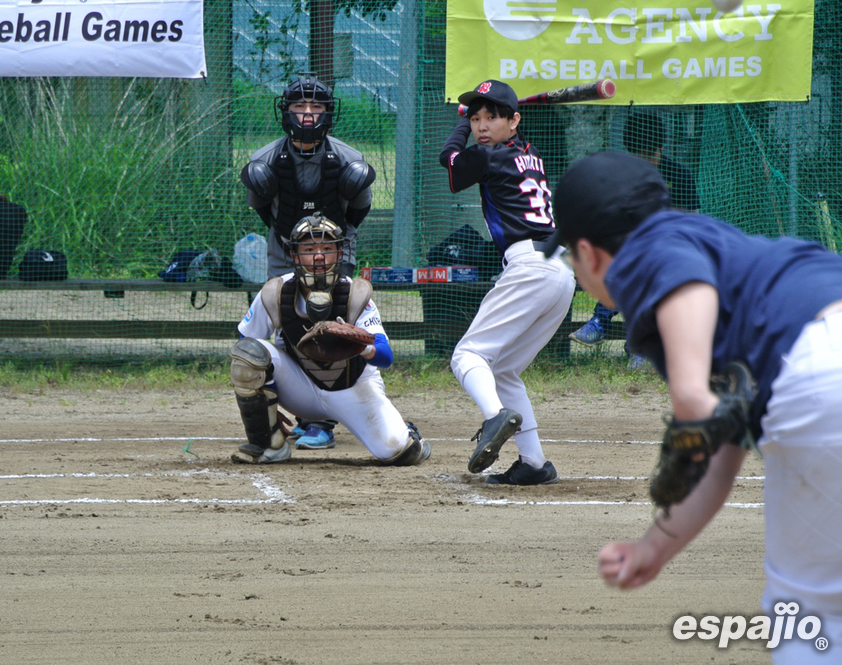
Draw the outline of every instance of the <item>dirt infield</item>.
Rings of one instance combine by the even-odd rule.
[[[3,598],[0,611],[0,663],[125,664],[408,664],[587,663],[591,664],[770,663],[764,644],[743,640],[722,651],[712,641],[673,639],[672,624],[682,614],[757,615],[762,587],[762,466],[754,458],[746,465],[730,502],[711,527],[650,586],[631,593],[606,588],[595,573],[596,552],[605,541],[638,536],[652,519],[644,480],[653,468],[667,402],[662,394],[588,396],[548,395],[536,407],[542,439],[563,480],[558,485],[536,488],[490,488],[465,470],[480,413],[462,393],[403,395],[395,404],[434,443],[432,460],[417,468],[383,468],[370,461],[367,451],[340,426],[334,451],[298,451],[290,464],[257,468],[231,465],[227,457],[242,435],[234,400],[224,387],[209,393],[58,392],[0,395],[4,419],[0,426],[0,552]],[[517,453],[507,443],[494,470],[505,470]]]

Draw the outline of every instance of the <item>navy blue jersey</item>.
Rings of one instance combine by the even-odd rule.
[[[681,285],[691,282],[705,282],[718,290],[719,310],[713,345],[713,372],[731,360],[743,360],[757,379],[758,395],[752,410],[752,426],[755,436],[760,435],[760,421],[771,393],[771,384],[780,371],[782,356],[788,352],[802,330],[825,306],[842,298],[842,258],[825,250],[821,245],[790,238],[771,239],[747,235],[726,223],[701,215],[693,215],[674,210],[665,210],[651,216],[631,234],[614,258],[605,279],[608,292],[625,317],[630,349],[648,357],[663,377],[666,373],[664,351],[656,323],[656,308],[662,299]]]
[[[474,145],[466,149],[467,139],[471,132],[470,121],[464,118],[455,128],[440,154],[440,163],[449,170],[451,192],[459,192],[475,184],[480,184],[483,212],[492,240],[502,253],[515,242],[528,239],[541,241],[548,238],[554,229],[551,201],[551,190],[547,183],[543,161],[538,151],[518,135],[507,142],[492,146]]]

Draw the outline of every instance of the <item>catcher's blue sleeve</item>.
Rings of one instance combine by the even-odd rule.
[[[373,357],[366,362],[379,368],[385,368],[390,366],[393,362],[393,352],[386,336],[382,333],[375,333],[375,339],[373,345],[375,349],[375,353]]]

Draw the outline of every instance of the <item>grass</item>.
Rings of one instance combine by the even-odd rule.
[[[10,361],[0,364],[0,389],[13,394],[39,394],[58,389],[85,392],[100,390],[196,391],[214,389],[228,385],[228,362],[224,361],[181,365],[173,363],[153,362],[142,364],[126,364],[117,368],[65,361],[36,363],[32,361]]]
[[[28,248],[58,249],[67,253],[71,276],[106,277],[154,276],[176,249],[192,248],[231,247],[246,224],[253,221],[243,203],[242,187],[225,154],[213,149],[224,134],[223,106],[210,102],[186,114],[179,105],[178,84],[161,80],[151,85],[139,80],[111,84],[112,102],[107,116],[79,110],[79,95],[72,82],[35,79],[24,85],[1,89],[0,103],[12,110],[0,118],[0,189],[9,199],[24,204],[29,214],[25,238],[18,249],[20,256]]]
[[[645,391],[663,391],[667,388],[661,378],[652,370],[630,370],[624,357],[590,355],[571,358],[567,363],[535,361],[524,373],[522,377],[533,399],[543,399],[552,394],[578,393],[596,395],[609,393],[620,394],[635,394]],[[421,386],[426,391],[458,391],[462,390],[452,373],[447,359],[422,357],[408,360],[400,360],[383,375],[390,395],[399,396],[417,391]]]
[[[179,364],[165,361],[123,365],[118,368],[65,361],[35,364],[31,361],[9,360],[0,365],[0,389],[12,394],[44,394],[56,390],[91,392],[99,390],[168,391],[225,390],[230,386],[227,360],[198,362]],[[653,371],[629,371],[623,358],[591,355],[584,357],[575,357],[566,363],[535,362],[522,376],[534,401],[543,401],[555,394],[577,393],[595,395],[611,393],[632,395],[645,391],[664,391],[666,385]],[[461,391],[446,359],[421,357],[396,362],[393,367],[383,372],[388,394],[395,397],[424,392],[452,392]]]

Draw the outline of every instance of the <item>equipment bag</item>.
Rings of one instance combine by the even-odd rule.
[[[42,250],[34,249],[26,252],[19,266],[19,279],[23,281],[62,281],[68,278],[67,258],[63,253],[55,250]]]
[[[228,288],[236,288],[242,284],[242,279],[234,269],[231,259],[225,257],[221,257],[216,249],[204,250],[181,250],[175,253],[166,268],[157,274],[165,281],[172,282],[197,282],[218,281]],[[209,293],[205,291],[205,301],[197,305],[197,291],[192,291],[190,297],[191,305],[196,309],[201,309],[205,307],[209,299]]]
[[[238,288],[243,282],[242,278],[235,269],[232,260],[227,257],[221,257],[219,266],[211,275],[211,279],[222,283],[227,288]]]
[[[432,248],[427,253],[428,265],[433,266],[477,266],[479,270],[479,277],[481,281],[489,281],[495,275],[501,271],[501,254],[493,242],[487,240],[469,224],[465,224]]]
[[[159,277],[164,281],[169,282],[183,282],[187,281],[187,274],[193,260],[203,254],[202,250],[182,250],[176,252],[172,257],[164,270],[158,273]]]

